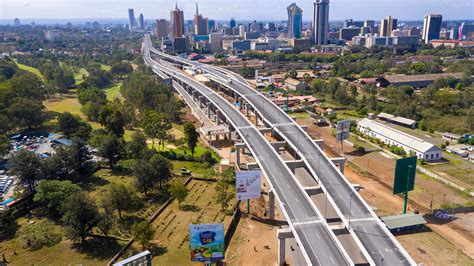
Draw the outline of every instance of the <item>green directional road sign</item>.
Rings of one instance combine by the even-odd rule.
[[[404,158],[396,160],[395,174],[393,192],[395,194],[405,193],[414,189],[415,178],[416,170],[417,157],[407,157],[409,158]]]
[[[394,183],[393,194],[397,194],[404,193],[404,203],[403,212],[405,215],[407,208],[408,196],[408,192],[413,190],[414,188],[416,169],[417,157],[410,157],[406,158],[403,158],[396,161],[395,174]]]

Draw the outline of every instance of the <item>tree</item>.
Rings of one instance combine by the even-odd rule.
[[[136,223],[132,225],[132,232],[136,241],[141,244],[144,249],[149,245],[150,241],[154,239],[156,231],[148,222],[144,221]]]
[[[117,211],[119,215],[119,219],[122,219],[123,212],[133,211],[137,209],[140,205],[140,200],[135,190],[130,187],[120,183],[115,183],[110,186],[109,190],[104,194],[103,201],[107,202],[106,205],[111,207],[116,211]]]
[[[56,230],[53,223],[47,219],[43,219],[31,224],[32,223],[26,223],[20,227],[19,232],[18,230],[19,239],[25,242],[25,246],[29,248],[29,250],[36,250],[40,249],[44,246],[52,246],[60,242],[62,237],[60,231]]]
[[[140,132],[133,132],[131,141],[127,143],[127,151],[131,158],[136,159],[142,158],[145,154],[147,150],[147,147],[146,138],[144,134]]]
[[[117,136],[123,136],[124,132],[124,127],[126,124],[124,115],[118,105],[114,104],[109,104],[102,107],[99,112],[99,123],[105,127],[109,132],[114,134]]]
[[[37,191],[33,199],[34,201],[39,203],[43,206],[47,208],[51,214],[55,215],[59,214],[62,205],[66,198],[75,193],[81,191],[81,188],[77,185],[68,180],[64,181],[52,180],[41,180],[38,184]]]
[[[168,193],[174,198],[178,200],[178,204],[180,208],[180,202],[184,201],[188,194],[188,190],[184,184],[178,180],[174,180],[168,189]]]
[[[102,199],[100,204],[99,209],[100,220],[97,226],[102,233],[104,234],[104,236],[108,238],[110,230],[112,229],[115,222],[115,218],[113,206],[111,205],[110,200],[106,200]]]
[[[98,143],[98,149],[101,156],[107,159],[111,168],[115,168],[117,162],[121,160],[123,156],[124,150],[124,146],[123,139],[119,138],[112,134],[107,134],[103,135],[96,136]]]
[[[135,182],[136,187],[137,185],[138,190],[146,195],[151,188],[153,188],[157,181],[153,167],[149,161],[148,160],[140,159],[141,160],[137,160],[133,166],[133,173],[136,179]]]
[[[2,134],[0,134],[0,158],[3,158],[4,155],[8,154],[11,149],[10,141],[8,137],[6,135]]]
[[[66,112],[58,115],[57,119],[58,121],[58,131],[62,131],[67,137],[76,136],[86,140],[91,136],[92,128],[90,124],[82,120],[79,116]]]
[[[73,194],[66,199],[63,205],[62,210],[63,214],[62,221],[66,229],[66,233],[68,238],[73,241],[80,241],[81,245],[85,243],[87,237],[95,226],[99,223],[100,218],[98,210],[96,205],[93,199],[86,194],[82,192],[78,192]]]
[[[187,145],[191,152],[192,156],[194,156],[194,152],[198,142],[199,134],[196,130],[195,126],[191,123],[186,123],[184,126],[184,130],[185,138]]]
[[[18,98],[7,108],[7,112],[11,122],[13,124],[23,128],[26,127],[29,129],[39,126],[43,123],[44,119],[42,112],[44,107],[41,103],[37,101],[24,98]]]
[[[170,120],[166,114],[160,114],[153,110],[146,110],[142,116],[141,121],[142,127],[145,133],[148,137],[152,139],[152,144],[154,148],[154,140],[156,137],[159,141],[159,144],[164,146],[165,142],[169,135],[169,131],[172,127]]]
[[[297,78],[297,71],[295,69],[291,69],[288,73],[288,77],[295,79]]]
[[[474,106],[471,106],[468,110],[467,112],[466,121],[467,126],[466,127],[469,131],[473,132],[474,130]]]
[[[217,183],[216,188],[216,197],[215,199],[217,203],[221,205],[221,210],[224,211],[228,208],[229,204],[229,203],[234,196],[234,192],[229,191],[229,186],[227,182],[226,183],[224,179],[220,179]]]
[[[326,83],[324,80],[320,79],[314,79],[311,86],[313,93],[319,93],[325,91]]]
[[[18,176],[21,182],[27,185],[29,191],[32,192],[35,190],[35,182],[41,178],[41,161],[37,154],[33,152],[26,149],[22,149],[13,153],[11,157],[8,162],[8,167],[13,174]]]
[[[114,64],[111,67],[111,73],[119,78],[123,78],[123,76],[128,74],[132,72],[134,70],[129,62],[119,62]]]
[[[154,175],[157,179],[160,185],[160,189],[162,189],[162,185],[168,181],[172,176],[172,172],[173,166],[171,162],[166,158],[159,154],[158,154],[151,156],[150,162],[152,166]]]

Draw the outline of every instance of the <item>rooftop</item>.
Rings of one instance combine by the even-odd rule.
[[[415,82],[426,81],[435,80],[441,78],[453,77],[458,78],[462,78],[464,74],[460,73],[441,73],[437,74],[433,74],[413,75],[387,75],[383,77],[389,82],[392,83],[411,82]]]
[[[421,215],[412,213],[408,213],[406,214],[402,214],[384,217],[381,218],[389,230],[405,227],[411,226],[415,225],[426,224],[426,221]]]
[[[289,78],[285,80],[285,84],[287,84],[295,86],[299,85],[301,82],[298,80],[291,78]]]
[[[367,128],[377,133],[413,149],[414,150],[424,153],[432,149],[440,149],[433,144],[408,134],[385,125],[366,118],[358,122],[358,125],[362,127]]]

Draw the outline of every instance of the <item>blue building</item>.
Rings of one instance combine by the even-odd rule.
[[[440,35],[442,20],[442,15],[438,14],[428,14],[430,15],[425,15],[424,19],[423,32],[422,38],[425,43],[428,44],[430,40],[439,39]]]
[[[232,50],[242,51],[246,51],[251,49],[251,42],[248,40],[237,40],[232,42]]]
[[[303,24],[302,20],[302,16],[303,10],[296,5],[296,3],[292,3],[291,5],[287,7],[288,15],[288,32],[287,37],[290,39],[297,39],[301,38],[301,33]]]
[[[233,18],[231,18],[229,25],[230,28],[235,28],[236,26],[236,20]]]

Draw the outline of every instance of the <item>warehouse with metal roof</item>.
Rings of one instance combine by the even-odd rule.
[[[427,161],[435,161],[441,159],[441,149],[431,143],[398,130],[378,122],[366,118],[358,122],[357,128],[361,133],[373,138],[377,138],[384,143],[391,146],[394,145],[403,148],[407,154],[414,153],[419,159],[423,159]]]
[[[422,231],[424,227],[427,222],[421,215],[412,213],[408,213],[406,214],[402,214],[384,217],[380,218],[385,224],[388,230],[394,234],[400,234],[404,233]]]

